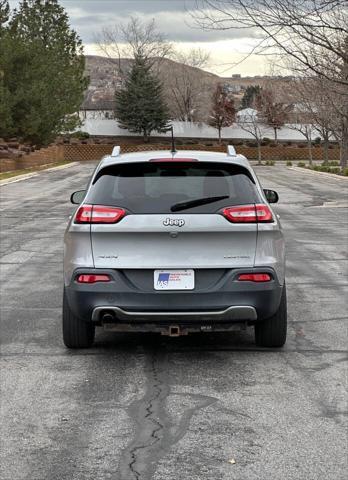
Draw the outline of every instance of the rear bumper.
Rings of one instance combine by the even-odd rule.
[[[198,287],[191,291],[156,291],[151,287],[144,289],[131,281],[129,276],[120,270],[96,269],[79,269],[75,271],[70,284],[65,288],[68,302],[71,309],[75,315],[84,320],[100,323],[105,312],[110,312],[117,322],[126,324],[152,324],[156,323],[167,324],[190,324],[195,325],[211,323],[252,323],[272,316],[279,307],[282,291],[282,287],[279,283],[275,271],[271,268],[262,268],[262,272],[271,273],[272,281],[264,283],[244,282],[237,281],[237,277],[241,273],[256,271],[260,272],[260,268],[234,269],[222,271],[221,275],[211,284]],[[80,273],[105,273],[111,275],[112,281],[107,283],[85,284],[79,284],[74,280]]]
[[[224,310],[210,311],[173,311],[169,312],[163,311],[152,311],[148,312],[138,311],[127,311],[117,307],[101,306],[95,308],[92,313],[92,322],[99,322],[105,313],[113,315],[118,321],[127,323],[138,322],[148,323],[159,322],[173,322],[182,323],[182,322],[213,321],[221,322],[234,320],[241,321],[248,321],[257,319],[256,311],[254,307],[246,306],[230,306]]]

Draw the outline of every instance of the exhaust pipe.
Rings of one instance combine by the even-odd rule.
[[[101,321],[104,323],[110,323],[114,321],[115,319],[116,318],[114,313],[106,311],[107,312],[102,312],[101,317]]]

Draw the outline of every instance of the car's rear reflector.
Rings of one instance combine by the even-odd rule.
[[[124,209],[116,207],[110,207],[98,205],[81,205],[77,211],[75,217],[75,223],[81,224],[97,224],[95,223],[104,224],[113,224],[118,222],[125,216],[126,212]]]
[[[273,218],[271,211],[267,205],[263,204],[253,204],[251,205],[242,205],[224,208],[221,212],[224,217],[229,221],[233,223],[249,223],[272,222]]]
[[[272,277],[267,273],[247,273],[243,274],[238,275],[238,281],[242,281],[259,282],[268,282],[272,280]]]
[[[98,282],[109,282],[111,279],[109,275],[103,274],[82,274],[77,277],[77,282],[80,283],[86,283],[90,284]]]

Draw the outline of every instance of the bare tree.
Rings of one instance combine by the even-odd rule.
[[[261,37],[250,53],[278,55],[282,59],[291,57],[294,70],[299,74],[307,76],[314,76],[324,79],[329,82],[333,91],[340,96],[341,111],[341,167],[347,166],[348,157],[348,0],[212,0],[196,0],[198,8],[194,18],[202,28],[223,30],[230,29],[243,29],[250,28],[256,30]]]
[[[97,40],[100,50],[109,60],[115,70],[115,74],[120,77],[123,84],[129,73],[133,59],[142,58],[151,69],[155,76],[160,79],[164,87],[164,94],[173,118],[184,121],[202,121],[209,111],[209,104],[207,105],[208,90],[211,85],[206,83],[206,76],[202,76],[201,68],[207,65],[210,55],[201,49],[193,49],[187,52],[176,52],[162,33],[158,31],[155,21],[144,22],[137,17],[132,17],[128,23],[123,23],[104,29]]]
[[[275,90],[271,87],[266,88],[262,88],[255,98],[255,102],[257,109],[259,113],[259,120],[264,122],[269,126],[273,128],[274,134],[275,143],[277,143],[277,131],[281,129],[285,124],[288,118],[288,115],[292,108],[292,106],[287,104],[283,102],[278,100]]]
[[[208,114],[210,107],[208,100],[211,87],[211,83],[207,82],[206,77],[203,77],[200,69],[205,67],[209,60],[209,54],[199,49],[192,49],[186,53],[180,52],[175,52],[172,58],[177,62],[174,64],[166,64],[164,69],[160,69],[160,73],[163,79],[168,104],[171,110],[172,115],[175,119],[188,122],[202,121]]]
[[[218,135],[219,143],[221,143],[221,131],[223,127],[228,127],[232,125],[235,119],[235,112],[234,101],[228,97],[227,93],[223,89],[221,85],[217,85],[216,89],[212,97],[212,109],[209,121],[209,125],[217,129],[218,131]]]
[[[145,60],[149,66],[153,67],[172,54],[172,44],[168,42],[162,33],[158,31],[155,20],[144,22],[137,17],[131,17],[128,23],[123,23],[107,28],[103,29],[101,34],[97,38],[97,42],[100,50],[106,57],[110,59],[112,64],[117,66],[118,72],[123,78],[128,72],[123,66],[122,59],[130,59],[141,58]]]
[[[323,160],[325,164],[329,161],[328,152],[330,142],[333,138],[341,142],[342,131],[341,116],[339,116],[335,105],[335,101],[331,88],[331,83],[319,77],[314,77],[310,78],[301,78],[295,79],[292,83],[293,93],[297,101],[297,106],[302,112],[298,119],[296,128],[293,124],[292,128],[296,129],[302,133],[307,139],[309,149],[312,143],[312,136],[317,132],[323,140]],[[336,96],[336,101],[340,100]]]
[[[308,152],[309,165],[312,166],[313,164],[312,140],[313,138],[314,128],[312,124],[311,123],[307,124],[297,123],[297,122],[292,124],[288,124],[288,128],[295,130],[299,132],[303,135],[307,142]]]
[[[260,122],[258,118],[258,113],[256,109],[251,108],[242,111],[243,113],[237,116],[237,123],[240,128],[244,131],[252,135],[255,140],[257,144],[258,154],[258,164],[261,164],[262,159],[261,144],[262,139],[265,133],[266,127]]]
[[[265,53],[266,49],[270,53],[275,54],[279,52],[290,56],[298,62],[298,66],[306,72],[322,75],[338,83],[348,84],[348,79],[342,78],[341,65],[346,59],[347,53],[345,47],[345,42],[348,35],[348,7],[347,0],[220,0],[196,0],[198,11],[194,16],[200,26],[206,29],[224,30],[229,29],[244,29],[248,28],[257,29],[260,36],[260,40],[253,53]],[[333,60],[328,68],[326,59],[328,55]]]

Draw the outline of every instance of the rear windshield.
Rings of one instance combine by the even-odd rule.
[[[185,213],[213,213],[226,206],[256,203],[260,201],[254,181],[247,169],[239,166],[213,162],[138,162],[140,163],[121,164],[103,168],[96,176],[86,199],[86,203],[122,207],[133,213],[172,213],[179,210]],[[202,205],[182,205],[194,200],[212,199],[216,200]],[[227,197],[220,199],[216,197]]]

